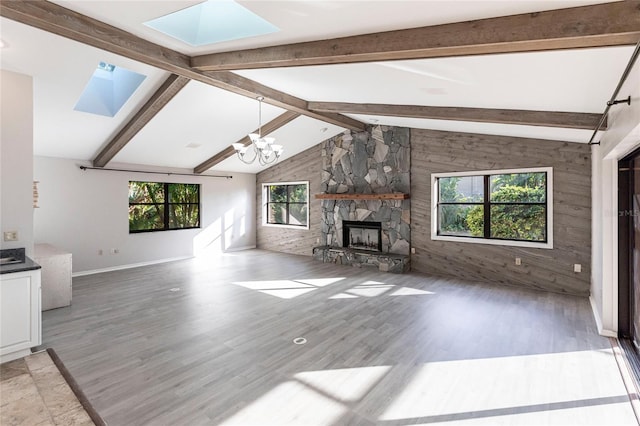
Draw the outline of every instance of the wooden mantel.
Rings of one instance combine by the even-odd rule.
[[[368,194],[360,194],[346,193],[332,194],[324,193],[322,194],[315,194],[315,199],[343,200],[402,200],[411,198],[409,194],[401,193],[390,193]]]

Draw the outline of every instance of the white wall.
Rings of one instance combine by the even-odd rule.
[[[31,255],[33,248],[33,194],[32,190],[33,180],[33,82],[30,76],[0,70],[0,205],[0,221],[2,234],[0,234],[0,249],[25,247],[27,255]],[[18,231],[18,241],[5,241],[2,237],[7,231]]]
[[[592,237],[592,269],[591,300],[600,334],[617,337],[618,325],[618,203],[617,185],[618,161],[640,145],[640,62],[637,62],[620,91],[617,100],[631,96],[631,105],[623,104],[612,106],[609,113],[608,122],[609,127],[602,137],[600,146],[593,146],[592,153],[592,194],[593,198]]]
[[[35,243],[49,243],[72,253],[73,269],[74,273],[100,270],[194,256],[255,247],[255,174],[231,173],[232,179],[89,170],[81,171],[79,165],[90,165],[79,161],[44,157],[34,157],[34,177],[39,180],[40,208],[35,211]],[[198,229],[128,234],[128,180],[189,183],[201,183],[201,217],[202,227]],[[110,168],[126,168],[122,165],[109,164]],[[173,170],[171,172],[190,173],[190,170]],[[139,170],[153,170],[148,167],[134,167]],[[118,249],[120,253],[112,254],[110,249]]]

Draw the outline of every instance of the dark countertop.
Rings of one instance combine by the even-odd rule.
[[[40,265],[28,257],[25,256],[25,261],[20,263],[16,263],[3,265],[0,265],[0,274],[4,274],[34,270],[41,269]]]

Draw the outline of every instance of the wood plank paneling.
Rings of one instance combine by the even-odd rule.
[[[493,282],[569,294],[588,295],[590,282],[591,213],[590,148],[585,144],[485,135],[411,129],[411,237],[416,253],[412,255],[412,270],[429,274],[454,277],[470,280]],[[554,167],[554,249],[541,249],[452,242],[431,240],[431,173],[462,171],[538,167]],[[309,255],[320,234],[320,200],[310,200],[310,230],[302,230],[261,227],[261,211],[258,212],[257,244],[260,248],[288,253]],[[257,175],[257,204],[261,205],[261,183],[268,182],[310,180],[310,194],[320,192],[321,165],[322,161],[320,144]],[[582,265],[582,273],[573,273],[573,266],[576,262]],[[522,258],[522,265],[515,266],[515,257]]]
[[[319,144],[293,157],[278,163],[257,175],[256,203],[257,207],[256,242],[258,248],[280,252],[311,256],[313,247],[319,245],[318,240],[321,234],[321,200],[315,200],[310,194],[309,209],[309,221],[310,229],[294,229],[264,226],[262,224],[262,183],[269,183],[300,181],[309,181],[309,194],[321,193],[321,181],[322,167],[321,144]]]
[[[588,295],[590,286],[591,208],[591,182],[590,147],[585,144],[496,136],[412,129],[411,145],[412,245],[417,251],[412,257],[412,269],[423,273],[528,287],[562,293]],[[536,167],[553,167],[554,179],[554,248],[550,250],[440,241],[431,241],[431,173]],[[573,273],[573,263],[582,264],[582,273]],[[522,258],[522,266],[515,266],[515,257]]]

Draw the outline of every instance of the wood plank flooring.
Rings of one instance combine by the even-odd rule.
[[[372,269],[323,264],[308,257],[253,250],[74,278],[72,306],[43,313],[43,344],[54,348],[99,413],[109,425],[250,425],[285,424],[310,425],[499,424],[637,424],[607,338],[598,336],[587,299],[504,286],[433,278],[418,274],[385,274]],[[298,336],[308,340],[300,346],[291,341]]]

